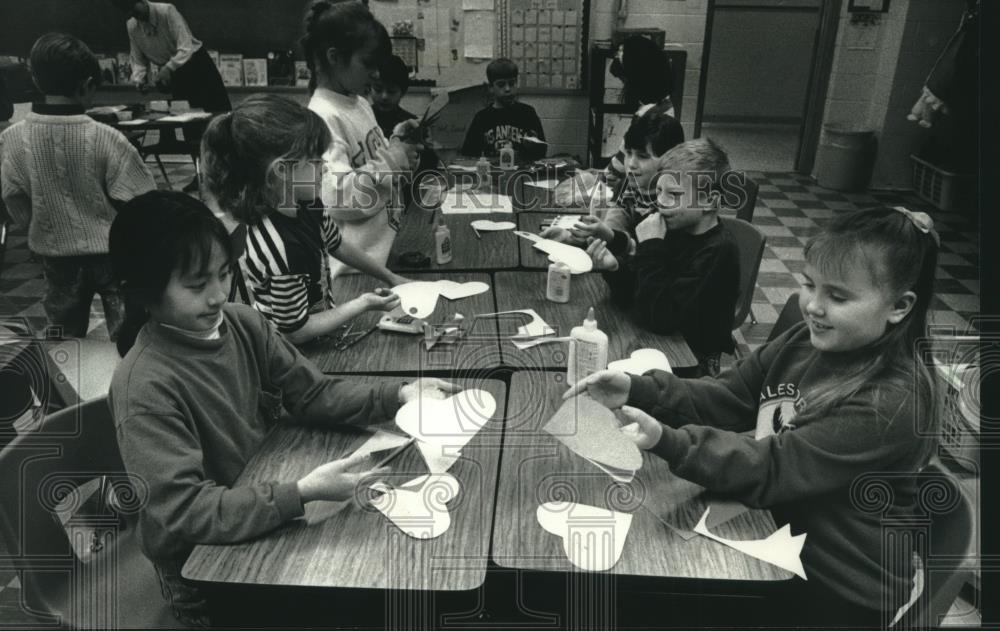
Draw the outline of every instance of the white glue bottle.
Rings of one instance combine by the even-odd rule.
[[[450,231],[445,223],[443,217],[439,217],[439,221],[434,233],[436,253],[436,262],[440,265],[448,263],[452,261],[452,247]]]
[[[558,303],[568,303],[570,295],[571,270],[564,262],[554,262],[549,265],[547,279],[547,283],[546,298],[550,301]]]
[[[608,343],[608,336],[598,328],[593,307],[590,307],[583,325],[572,328],[570,335],[567,368],[567,385],[572,385],[592,374],[607,367]]]
[[[500,151],[500,158],[499,160],[500,168],[504,170],[514,170],[516,166],[515,163],[515,156],[513,147],[511,143],[508,141]]]
[[[479,191],[486,192],[491,191],[491,169],[489,160],[485,156],[481,156],[476,164],[477,180],[478,180],[477,187]]]

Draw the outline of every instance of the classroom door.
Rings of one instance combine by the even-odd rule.
[[[835,19],[830,29],[829,16],[839,12],[840,0],[710,0],[705,49],[703,53],[703,85],[698,104],[699,135],[715,138],[729,151],[734,168],[763,171],[809,171],[815,149],[829,71],[828,49],[831,57],[836,25]]]

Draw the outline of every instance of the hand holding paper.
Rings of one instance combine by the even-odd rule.
[[[604,370],[593,374],[573,385],[568,391],[563,394],[563,400],[568,399],[585,392],[596,401],[610,409],[618,409],[627,402],[631,386],[631,379],[628,374],[611,370]]]

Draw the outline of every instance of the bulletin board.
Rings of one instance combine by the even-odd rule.
[[[417,79],[435,80],[438,87],[461,87],[484,83],[486,65],[496,57],[509,57],[519,65],[521,87],[566,90],[580,90],[587,37],[586,33],[588,0],[370,0],[369,8],[392,34],[394,23],[410,21],[414,34],[420,44],[417,51],[418,64]]]

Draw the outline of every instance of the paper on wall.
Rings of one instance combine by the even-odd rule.
[[[464,54],[465,58],[484,59],[492,59],[494,54],[495,14],[491,9],[481,11],[466,11],[464,15]]]
[[[495,8],[495,0],[463,0],[462,7],[463,11],[493,11]]]

